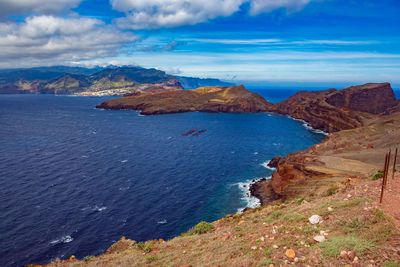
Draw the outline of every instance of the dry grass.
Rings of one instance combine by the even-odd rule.
[[[213,223],[214,228],[208,227],[209,232],[201,234],[185,234],[168,241],[158,240],[149,241],[142,244],[124,238],[112,246],[105,254],[92,258],[87,258],[82,261],[74,260],[62,262],[53,262],[49,266],[204,266],[268,266],[272,263],[276,266],[294,264],[294,260],[287,257],[284,251],[291,249],[295,250],[297,266],[342,266],[351,263],[339,256],[342,249],[355,250],[362,267],[372,263],[374,267],[379,266],[386,262],[391,264],[400,261],[399,252],[400,248],[396,245],[399,239],[399,233],[393,225],[390,218],[371,199],[367,198],[368,194],[356,188],[352,188],[328,197],[318,198],[300,202],[296,200],[284,203],[279,202],[240,214],[229,215]],[[314,214],[323,215],[323,222],[315,226],[308,223],[308,217]],[[328,233],[326,243],[318,244],[313,240],[314,235],[319,235],[321,230]],[[349,200],[345,200],[349,192],[353,195]]]

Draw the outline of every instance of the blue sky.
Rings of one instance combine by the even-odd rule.
[[[373,1],[366,0],[191,0],[56,0],[43,2],[39,0],[1,0],[0,5],[0,68],[46,65],[136,65],[159,68],[172,74],[202,77],[213,77],[253,85],[290,87],[294,86],[339,87],[360,83],[389,81],[395,86],[400,86],[400,2],[396,0]]]

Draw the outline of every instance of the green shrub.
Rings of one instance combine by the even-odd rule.
[[[298,199],[297,199],[296,203],[299,205],[302,204],[302,203],[305,199],[304,195],[303,197],[302,197]]]
[[[331,187],[326,191],[325,195],[327,196],[331,196],[337,192],[339,188],[337,185],[335,185]]]
[[[194,228],[192,232],[195,234],[203,234],[208,232],[215,228],[214,227],[212,224],[203,221],[199,223],[194,227]]]
[[[147,260],[145,261],[152,262],[153,262],[157,260],[158,259],[154,256],[149,256],[145,258]]]
[[[82,260],[82,261],[87,262],[88,262],[95,257],[93,256],[85,256]]]
[[[372,180],[377,180],[381,178],[383,178],[384,173],[380,171],[376,172],[375,172],[372,178]]]
[[[138,243],[137,243],[136,247],[142,250],[146,253],[152,252],[151,251],[151,250],[150,246],[145,244],[146,243],[140,242]]]
[[[339,257],[342,250],[353,250],[360,253],[364,252],[366,249],[370,249],[374,247],[374,245],[371,241],[360,238],[352,235],[347,235],[349,236],[344,236],[332,237],[330,241],[318,244],[321,247],[323,255],[329,257]]]

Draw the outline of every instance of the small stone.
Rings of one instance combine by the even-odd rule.
[[[295,257],[294,260],[295,263],[298,263],[299,262],[299,258],[297,257]]]
[[[263,242],[265,241],[263,240],[265,240],[263,236],[259,239]]]
[[[347,198],[351,198],[352,196],[353,195],[349,194],[348,193]]]
[[[289,258],[293,259],[296,255],[294,250],[292,249],[288,249],[287,251],[286,249],[285,255]]]
[[[305,243],[302,239],[300,242],[301,245],[304,245]]]
[[[318,215],[313,215],[309,218],[309,222],[314,225],[314,224],[318,224],[322,218]]]
[[[267,235],[265,235],[265,238],[269,238],[269,236]]]
[[[348,201],[348,198],[345,198],[342,200],[347,201]]]
[[[274,264],[270,264],[269,267],[275,267]]]
[[[355,255],[353,262],[358,262],[359,260],[360,259],[356,256]]]
[[[348,258],[351,262],[352,261],[354,260],[356,256],[354,251],[349,251],[347,252]]]
[[[351,266],[354,267],[361,267],[361,264],[358,262],[353,262]]]
[[[315,235],[313,239],[318,242],[320,243],[325,242],[326,238],[325,240],[325,236],[321,235],[317,235],[316,237]]]
[[[346,259],[348,258],[348,254],[347,251],[341,251],[340,255],[342,255],[340,256]]]
[[[256,246],[252,246],[251,248],[252,250],[256,250],[258,248]]]
[[[333,208],[332,207],[328,207],[328,211],[331,211],[329,212],[333,211]]]
[[[279,247],[277,245],[273,245],[273,248],[277,249]]]

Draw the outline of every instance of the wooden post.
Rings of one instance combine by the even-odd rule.
[[[382,180],[381,192],[380,199],[380,203],[382,203],[384,191],[385,185],[385,179],[387,167],[388,158],[388,154],[386,154],[385,158],[384,173]]]
[[[385,179],[384,184],[384,185],[386,189],[388,175],[389,173],[389,169],[391,157],[391,149],[390,149],[388,154],[387,163],[386,167],[384,181]]]
[[[396,148],[395,153],[393,166],[392,179],[394,179],[395,174],[396,170],[396,166],[397,158],[398,148]]]

